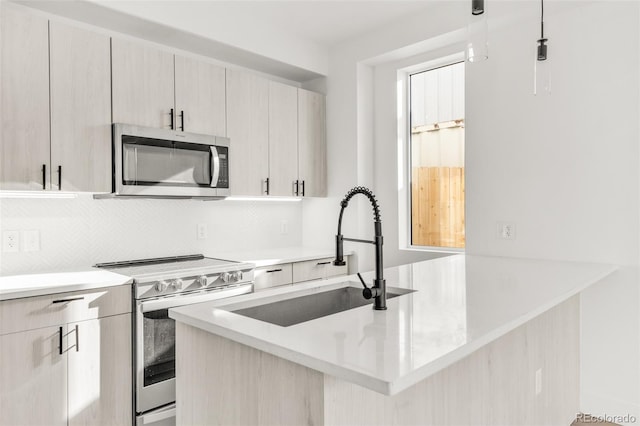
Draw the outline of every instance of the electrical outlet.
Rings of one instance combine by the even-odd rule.
[[[284,220],[281,221],[281,226],[280,231],[281,235],[287,235],[288,233],[288,221]]]
[[[22,245],[23,251],[28,252],[40,251],[40,239],[39,230],[27,230],[22,232]]]
[[[516,228],[515,223],[511,222],[497,222],[497,237],[501,239],[511,240],[515,240],[515,236]]]
[[[201,240],[206,239],[207,239],[208,235],[208,231],[207,226],[208,225],[200,223],[202,224],[197,224],[197,239]]]
[[[3,252],[19,252],[19,238],[20,234],[19,231],[4,231],[2,235],[3,243]]]
[[[542,368],[539,369],[535,371],[535,395],[539,395],[542,391]]]

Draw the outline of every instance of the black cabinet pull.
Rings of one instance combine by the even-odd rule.
[[[57,173],[58,171],[58,190],[61,190],[62,174],[62,167],[60,164],[58,167]]]
[[[281,269],[274,269],[272,270],[267,270],[266,273],[269,273],[280,272],[283,270]]]
[[[172,107],[170,110],[170,129],[175,130],[174,119],[174,110]]]
[[[79,350],[79,327],[77,323],[75,326],[76,345],[76,352],[80,351]]]
[[[302,180],[301,185],[301,194],[304,198],[305,194],[305,182],[306,181]]]
[[[295,180],[293,184],[294,188],[294,195],[297,196],[299,195],[299,180]]]
[[[180,113],[181,121],[181,131],[184,131],[185,130],[184,125],[184,112],[182,109]]]
[[[52,303],[57,304],[62,303],[66,303],[79,300],[83,300],[85,298],[83,297],[74,297],[76,298],[60,299],[52,301]]]
[[[42,167],[42,189],[45,190],[46,188],[46,164],[43,164]]]
[[[269,195],[270,190],[269,186],[270,182],[269,178],[266,178],[265,181],[266,189],[265,194],[268,195]]]
[[[327,262],[319,262],[317,263],[318,267],[320,265],[324,265],[332,263],[329,261],[325,261]]]
[[[59,354],[62,355],[63,353],[63,327],[59,327]]]

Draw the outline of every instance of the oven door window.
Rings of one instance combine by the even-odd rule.
[[[168,317],[168,309],[164,309],[143,313],[143,320],[144,374],[144,386],[152,385],[175,377],[175,321]]]
[[[124,135],[122,139],[123,159],[123,184],[148,186],[153,185],[199,187],[207,187],[211,185],[211,157],[209,145],[144,138]]]

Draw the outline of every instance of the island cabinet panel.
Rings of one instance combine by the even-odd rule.
[[[178,322],[176,332],[176,364],[177,424],[185,426],[192,425],[324,425],[322,403],[323,374],[305,367]]]
[[[175,60],[175,86],[176,128],[187,132],[221,136],[226,136],[225,77],[225,68],[208,63],[176,55]]]
[[[269,84],[268,80],[240,70],[231,69],[227,71],[227,135],[230,139],[230,160],[229,170],[231,185],[230,191],[232,195],[246,195],[253,196],[266,194],[266,180],[269,174],[268,160],[269,146]]]
[[[572,424],[579,407],[579,296],[575,296],[409,387],[396,393],[392,385],[388,396],[339,378],[292,362],[179,322],[177,326],[177,420],[180,425],[212,424],[246,425],[291,424],[324,425],[367,425],[378,426],[419,424],[428,426],[461,425],[542,425],[555,426]],[[536,373],[539,369],[541,377],[541,392],[536,392]],[[328,347],[327,351],[340,350]]]
[[[44,17],[19,11],[4,2],[0,2],[0,112],[0,190],[41,190],[50,188],[49,72],[48,53],[48,21]]]
[[[51,140],[52,189],[70,191],[111,192],[111,91],[110,40],[108,36],[73,27],[51,20],[50,27]]]
[[[175,125],[175,113],[172,121],[171,112],[175,104],[174,91],[174,55],[170,53],[122,39],[112,38],[112,88],[113,122],[168,129]]]

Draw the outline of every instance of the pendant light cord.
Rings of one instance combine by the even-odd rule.
[[[541,39],[544,39],[544,0],[541,0]]]

